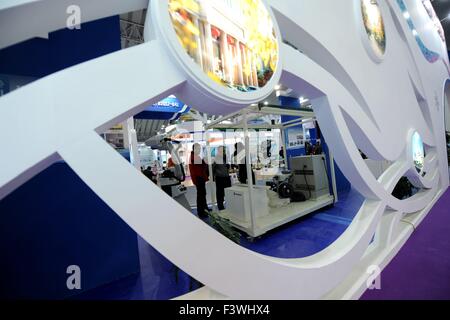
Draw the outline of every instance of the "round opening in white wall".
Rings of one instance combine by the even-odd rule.
[[[419,173],[422,172],[423,168],[424,168],[425,152],[424,145],[421,136],[416,131],[413,135],[412,140],[412,151],[413,161],[416,168]]]
[[[279,57],[280,40],[281,36],[275,19],[270,9],[263,0],[163,0],[161,1],[152,1],[152,16],[159,36],[166,44],[170,54],[184,71],[188,78],[189,86],[195,88],[200,95],[207,95],[222,104],[247,105],[259,102],[271,94],[274,88],[279,82],[282,69]]]
[[[233,0],[229,1],[181,0],[169,0],[169,11],[173,28],[182,47],[189,56],[211,80],[231,90],[238,90],[242,92],[250,92],[265,87],[272,78],[278,65],[278,43],[272,18],[265,6],[260,0]]]
[[[444,30],[441,23],[440,19],[437,15],[432,5],[430,0],[421,0],[424,7],[428,15],[432,22],[433,27],[435,28],[441,39],[444,43],[446,41],[445,36]]]
[[[386,38],[385,27],[382,15],[382,13],[377,0],[357,0],[359,3],[360,11],[359,13],[361,17],[362,22],[365,35],[363,37],[363,41],[368,52],[370,56],[378,62],[382,59],[386,51]]]

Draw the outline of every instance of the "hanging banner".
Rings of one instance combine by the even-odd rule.
[[[181,115],[190,111],[190,107],[185,104],[174,96],[169,96],[169,97],[147,108],[142,112],[134,117],[136,119],[159,120],[174,120],[178,119]]]
[[[286,130],[286,140],[287,150],[297,149],[302,148],[305,146],[304,131],[302,126],[294,127],[293,127]]]

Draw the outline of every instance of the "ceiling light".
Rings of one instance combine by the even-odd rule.
[[[304,97],[300,97],[299,100],[301,104],[302,104],[309,101],[310,100]]]

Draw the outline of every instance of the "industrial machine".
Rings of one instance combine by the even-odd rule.
[[[277,193],[281,199],[290,199],[294,202],[300,202],[308,200],[315,200],[325,195],[329,195],[329,184],[324,155],[311,155],[307,156],[290,158],[291,170],[288,175],[284,174],[284,175],[275,176],[268,186],[270,186],[271,190]]]
[[[294,192],[300,192],[304,194],[307,200],[316,200],[319,198],[330,194],[329,189],[329,183],[325,158],[325,155],[312,155],[308,156],[295,157],[290,159],[290,166],[293,174],[290,180],[290,184]]]
[[[291,171],[282,173],[274,178],[273,182],[264,187],[258,186],[236,185],[226,190],[227,209],[219,214],[224,218],[230,220],[233,226],[247,233],[251,239],[258,237],[269,231],[334,203],[334,196],[330,195],[325,155],[311,155],[300,157],[291,158]]]
[[[164,134],[153,137],[146,141],[146,145],[155,150],[160,150],[169,152],[172,158],[174,164],[174,168],[169,168],[163,172],[159,180],[160,187],[164,191],[181,205],[190,211],[191,208],[186,198],[187,188],[181,184],[185,181],[186,176],[183,165],[180,159],[175,145],[179,145],[181,142],[169,138],[169,134]]]
[[[239,220],[237,221],[247,222],[251,221],[251,216],[250,201],[249,190],[247,186],[242,184],[238,184],[226,189],[225,190],[225,196],[227,203],[227,211],[232,212],[235,219]],[[254,186],[253,189],[253,208],[254,214],[256,218],[260,218],[269,215],[269,200],[267,194],[268,187]]]

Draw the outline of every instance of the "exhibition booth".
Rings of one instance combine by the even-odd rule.
[[[449,186],[448,101],[449,61],[441,25],[428,0],[293,1],[289,0],[176,0],[115,2],[79,0],[84,20],[66,27],[66,4],[29,0],[0,5],[0,118],[4,120],[4,157],[0,157],[0,247],[5,261],[0,274],[1,298],[50,299],[359,299],[368,289],[368,270],[375,265],[382,271],[399,252]],[[142,42],[124,49],[123,43],[132,35],[121,24],[130,22],[122,16],[142,11]],[[74,266],[83,271],[82,286],[69,286],[67,278]],[[31,12],[42,19],[25,19]]]

